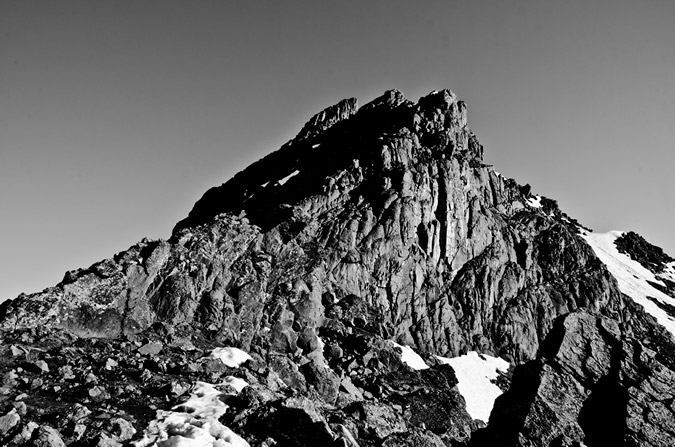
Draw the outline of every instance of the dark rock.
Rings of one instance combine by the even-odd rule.
[[[668,256],[661,248],[651,244],[635,232],[629,231],[616,239],[615,244],[619,252],[627,254],[634,260],[640,263],[641,265],[654,273],[660,273],[663,269],[665,264],[675,261],[672,257]]]
[[[313,362],[310,362],[303,366],[301,370],[305,377],[308,384],[313,386],[324,401],[331,404],[336,401],[340,384],[340,380],[333,371],[323,365],[318,365]]]
[[[260,436],[260,445],[270,438],[274,440],[274,445],[267,441],[267,445],[292,446],[338,446],[335,442],[336,436],[327,423],[314,403],[306,398],[290,398],[274,405],[261,407],[244,420],[238,422],[239,425],[234,425],[240,433],[250,433],[249,439],[256,439]]]

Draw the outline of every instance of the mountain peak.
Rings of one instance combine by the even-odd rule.
[[[457,158],[480,165],[484,150],[467,126],[466,107],[450,90],[434,91],[415,103],[405,98],[399,90],[390,90],[359,108],[355,98],[343,100],[314,115],[303,127],[298,136],[275,151],[237,174],[227,182],[206,192],[186,218],[177,224],[173,231],[205,223],[217,215],[225,212],[237,215],[243,211],[258,225],[268,229],[289,214],[287,208],[279,211],[279,206],[296,205],[311,195],[320,194],[342,172],[358,164],[366,183],[386,170],[397,169],[416,163],[427,163],[431,160]],[[386,160],[392,150],[397,151],[404,148],[398,159]]]

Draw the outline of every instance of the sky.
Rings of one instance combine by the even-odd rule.
[[[465,0],[425,1],[253,1],[205,0],[81,1],[1,0],[0,13],[0,301],[57,284],[67,270],[85,267],[122,251],[144,237],[164,239],[207,189],[220,183],[295,136],[309,116],[346,97],[358,97],[360,105],[395,87],[413,101],[435,89],[449,88],[468,104],[469,124],[485,147],[485,158],[499,173],[531,185],[534,192],[557,200],[562,210],[597,231],[634,230],[675,257],[674,153],[675,140],[675,2],[648,0],[575,1]]]

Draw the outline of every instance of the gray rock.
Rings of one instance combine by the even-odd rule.
[[[39,360],[35,362],[34,363],[35,367],[42,373],[44,373],[49,372],[49,368],[47,363],[43,360]]]
[[[19,446],[23,445],[28,442],[31,438],[34,432],[39,426],[35,422],[29,421],[23,428],[20,433],[17,434],[12,440],[12,444]]]
[[[34,435],[33,444],[36,447],[65,447],[65,444],[61,437],[60,433],[55,429],[51,427],[47,426],[41,426],[37,429],[37,433],[38,434]]]
[[[160,353],[163,348],[163,344],[160,342],[150,342],[138,348],[138,352],[142,355],[147,355],[154,356]]]
[[[16,409],[14,408],[6,414],[0,418],[0,435],[5,435],[20,422],[21,418]]]
[[[351,407],[353,411],[357,411],[360,420],[360,424],[365,432],[370,433],[376,438],[382,440],[386,438],[393,433],[401,433],[407,431],[407,427],[401,416],[388,406],[370,402],[358,402]]]

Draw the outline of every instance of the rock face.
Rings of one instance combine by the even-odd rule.
[[[654,321],[640,309],[631,304],[634,320],[624,323],[578,310],[557,320],[544,345],[539,358],[519,366],[514,373],[510,390],[498,399],[491,415],[489,427],[476,433],[472,445],[521,445],[536,446],[584,444],[588,446],[620,445],[635,446],[666,446],[675,444],[675,364],[674,360],[675,346],[671,336],[658,328]]]
[[[237,412],[224,415],[228,425],[254,445],[452,445],[507,439],[514,445],[600,445],[604,432],[629,445],[671,445],[673,413],[673,338],[618,289],[617,282],[579,233],[581,226],[558,209],[554,200],[532,195],[529,185],[520,186],[483,163],[483,148],[467,126],[466,105],[448,90],[434,92],[414,103],[394,89],[358,109],[355,99],[345,100],[315,115],[293,140],[204,195],[167,240],[145,240],[89,268],[68,272],[60,284],[35,295],[24,295],[0,305],[0,328],[9,341],[23,334],[35,345],[36,335],[51,332],[86,339],[105,339],[114,363],[101,359],[100,368],[140,368],[121,364],[128,353],[119,341],[143,339],[137,354],[157,359],[144,378],[162,384],[171,403],[172,380],[197,371],[175,355],[180,344],[203,350],[218,345],[239,346],[256,359],[245,375],[251,385],[230,402]],[[487,427],[468,416],[451,367],[435,363],[432,356],[454,357],[472,350],[504,358],[516,366],[510,390],[498,400]],[[414,371],[401,362],[400,354],[387,339],[413,348],[429,361],[430,370]],[[125,410],[137,424],[135,431],[142,434],[147,413]],[[57,373],[47,357],[44,384],[29,389],[36,394]],[[87,398],[110,404],[108,392],[91,388]],[[662,254],[641,257],[659,266],[671,259]],[[645,245],[632,237],[623,249],[632,253]],[[292,422],[307,429],[301,436],[288,431]],[[13,359],[3,364],[7,372],[21,364]],[[597,422],[598,409],[607,409],[605,419]]]

